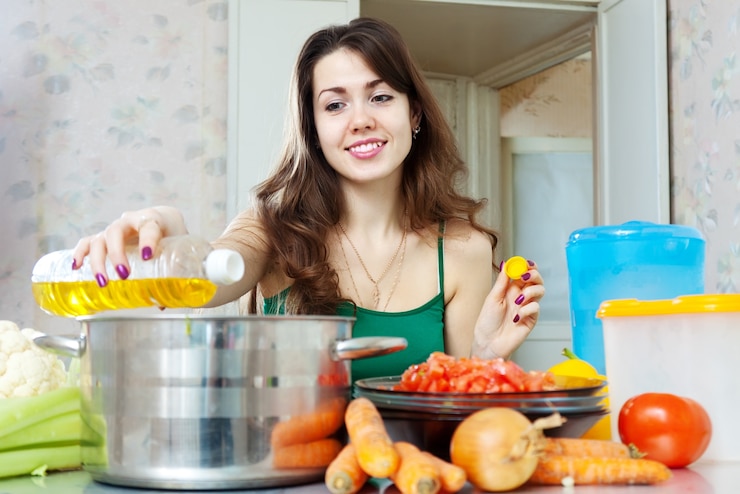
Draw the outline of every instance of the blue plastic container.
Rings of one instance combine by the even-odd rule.
[[[633,221],[618,225],[591,227],[577,230],[572,233],[566,246],[573,350],[576,355],[592,364],[601,374],[605,374],[604,346],[601,320],[595,317],[600,305],[604,300],[627,299],[649,300],[668,299],[683,295],[704,294],[705,241],[698,230],[688,226]]]

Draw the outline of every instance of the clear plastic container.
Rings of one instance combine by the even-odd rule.
[[[213,249],[208,241],[193,235],[163,237],[150,260],[142,260],[137,245],[128,246],[127,251],[130,273],[126,280],[121,280],[116,273],[115,267],[107,260],[106,270],[109,280],[106,286],[100,287],[91,268],[87,256],[79,269],[72,270],[72,250],[57,251],[44,255],[34,266],[32,276],[32,289],[35,300],[43,310],[53,315],[77,317],[103,311],[157,306],[171,308],[198,307],[207,303],[214,295],[218,285],[228,285],[240,280],[244,272],[244,263],[240,253],[226,249]]]

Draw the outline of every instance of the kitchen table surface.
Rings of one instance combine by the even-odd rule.
[[[659,494],[735,494],[740,492],[740,462],[698,462],[689,468],[673,470],[673,478],[663,483],[652,486],[577,486],[573,487],[551,486],[542,486],[522,487],[513,492],[519,493],[554,494],[590,494]],[[47,492],[51,494],[164,494],[175,491],[158,490],[110,485],[94,481],[87,472],[80,471],[50,473],[47,477],[19,477],[0,481],[0,494],[26,494]],[[230,494],[249,493],[276,494],[323,494],[329,492],[322,483],[286,487],[243,490],[207,491],[209,493],[221,492]],[[361,494],[381,492],[385,494],[399,494],[393,485],[384,484],[379,487],[367,484]],[[477,491],[468,484],[461,492],[471,494]],[[182,492],[199,492],[197,491],[178,491]]]

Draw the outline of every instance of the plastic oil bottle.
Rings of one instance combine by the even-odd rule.
[[[114,268],[108,259],[106,266],[107,276],[111,278],[106,286],[100,287],[96,281],[87,256],[80,268],[72,270],[72,250],[61,250],[47,254],[38,260],[33,269],[32,278],[32,289],[35,300],[42,309],[53,315],[77,317],[103,311],[157,306],[171,308],[199,307],[207,303],[214,295],[218,285],[229,285],[241,279],[244,272],[243,258],[235,251],[227,249],[215,249],[204,239],[190,235],[162,237],[152,258],[146,261],[142,260],[136,245],[127,246],[127,253],[130,270],[129,276],[125,281],[116,277]]]

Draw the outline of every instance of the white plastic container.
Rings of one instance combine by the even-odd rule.
[[[620,409],[626,400],[633,396],[647,392],[664,392],[692,398],[704,406],[712,421],[713,431],[711,442],[699,461],[740,461],[740,422],[737,418],[740,404],[740,294],[706,294],[681,296],[670,300],[639,301],[635,300],[609,300],[601,304],[597,316],[602,319],[605,351],[606,371],[609,387],[613,437],[618,438],[617,420]]]

